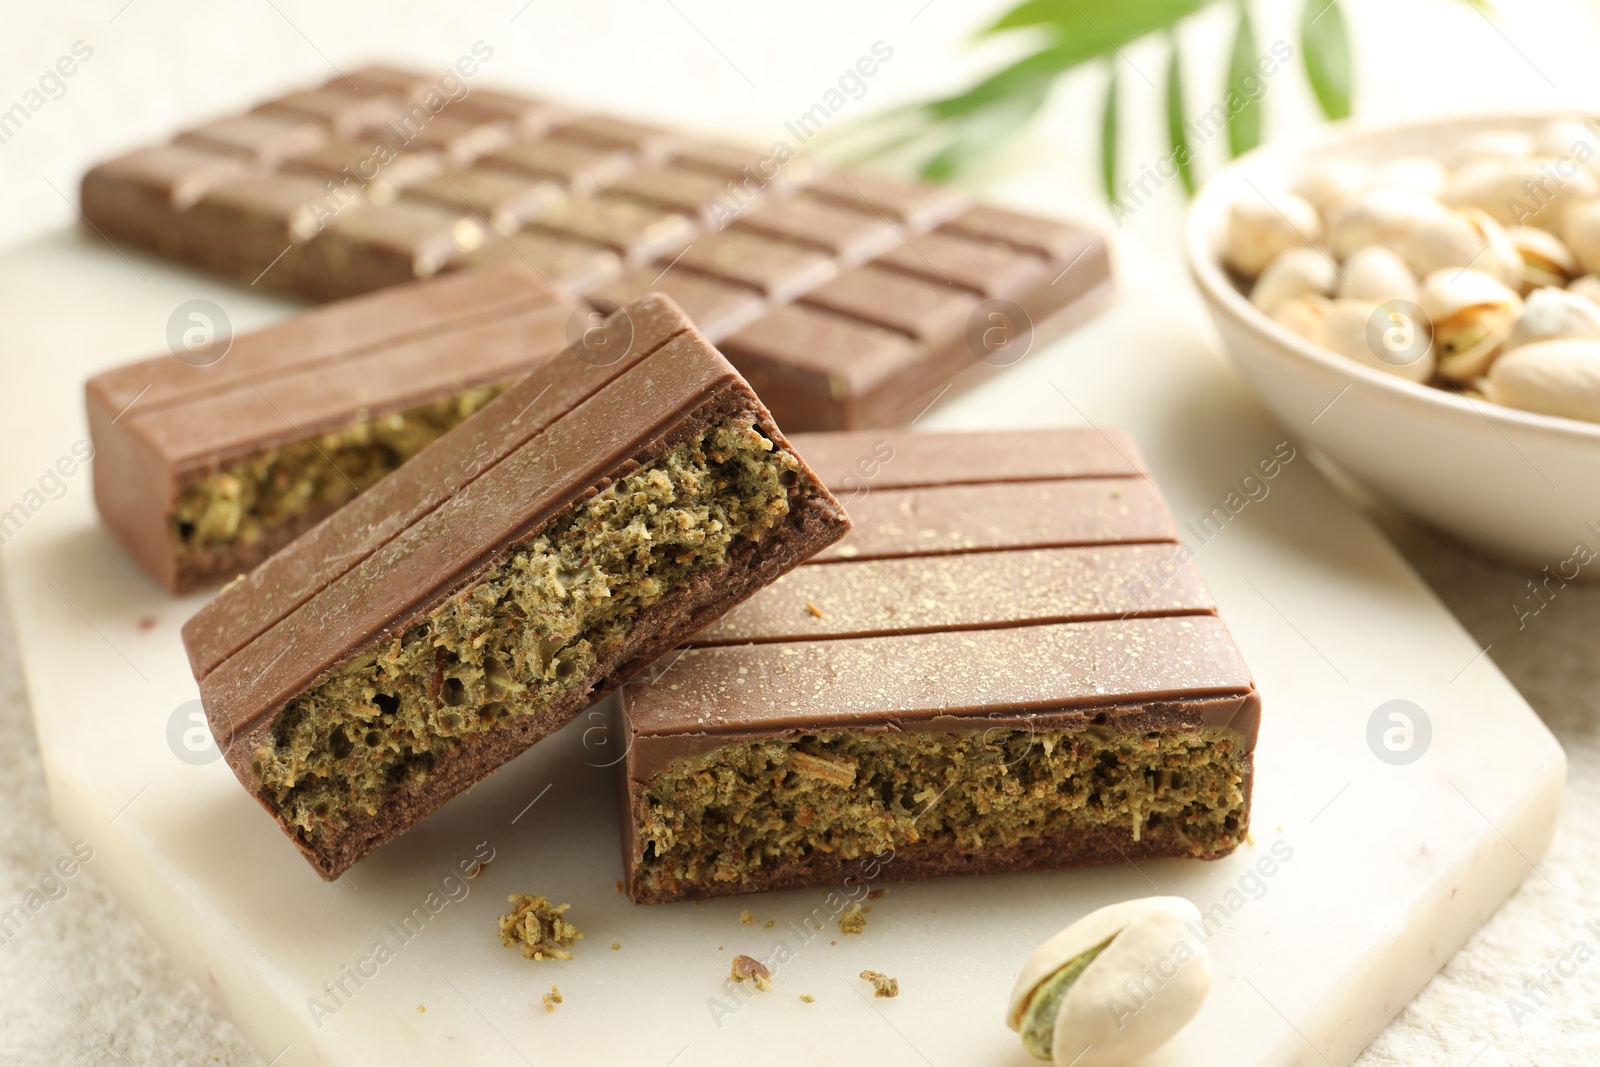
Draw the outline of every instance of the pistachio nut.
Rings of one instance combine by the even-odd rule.
[[[1532,224],[1560,234],[1565,214],[1575,205],[1600,195],[1600,183],[1592,173],[1569,157],[1530,156],[1518,158],[1483,159],[1463,166],[1452,175],[1441,197],[1451,206],[1480,208],[1504,226]]]
[[[1419,291],[1418,303],[1431,322],[1439,374],[1453,381],[1464,382],[1483,374],[1504,343],[1523,308],[1522,297],[1497,280],[1479,271],[1447,268],[1425,277]]]
[[[1361,365],[1417,383],[1427,382],[1433,375],[1437,366],[1426,321],[1421,321],[1415,307],[1399,301],[1381,302],[1366,300],[1339,299],[1331,302],[1324,324],[1322,342],[1325,347]]]
[[[1374,301],[1397,300],[1415,301],[1417,293],[1417,278],[1405,261],[1395,252],[1381,245],[1371,245],[1354,251],[1340,267],[1341,278],[1336,294],[1342,298]]]
[[[1302,198],[1291,193],[1281,192],[1269,199],[1253,195],[1234,203],[1222,258],[1227,265],[1247,278],[1256,278],[1272,260],[1291,248],[1310,246],[1320,238],[1322,230],[1321,218],[1316,209]]]
[[[1307,294],[1300,297],[1291,299],[1279,305],[1271,314],[1273,320],[1297,336],[1313,344],[1325,347],[1326,321],[1333,302],[1319,294]]]
[[[1408,189],[1435,198],[1439,196],[1448,180],[1448,171],[1436,160],[1423,156],[1402,156],[1388,160],[1374,170],[1373,185]]]
[[[1446,207],[1430,196],[1408,189],[1392,187],[1377,187],[1367,189],[1345,201],[1331,211],[1328,221],[1326,239],[1336,257],[1342,260],[1360,248],[1371,245],[1399,248],[1421,224],[1447,214]]]
[[[1484,159],[1513,158],[1534,155],[1536,144],[1534,136],[1522,131],[1507,129],[1490,129],[1475,132],[1462,138],[1453,157],[1458,166]]]
[[[1262,311],[1271,314],[1281,305],[1290,300],[1310,294],[1330,295],[1338,280],[1338,267],[1323,253],[1310,247],[1291,248],[1278,256],[1264,269],[1250,293],[1250,301]]]
[[[1313,205],[1319,212],[1326,214],[1335,206],[1366,188],[1372,183],[1373,169],[1363,162],[1343,157],[1336,157],[1318,161],[1303,171],[1290,187],[1290,191]]]
[[[1600,139],[1595,130],[1577,117],[1552,119],[1543,124],[1533,136],[1534,153],[1557,158],[1565,156],[1592,161],[1600,152]]]
[[[1600,272],[1600,199],[1572,206],[1566,214],[1561,232],[1566,244],[1584,271],[1590,273]]]
[[[1600,305],[1600,275],[1587,274],[1574,280],[1566,287],[1567,291],[1575,295],[1581,296]]]
[[[1584,296],[1561,289],[1548,287],[1535,290],[1525,300],[1523,309],[1505,342],[1504,351],[1551,339],[1577,339],[1600,340],[1600,306]]]
[[[1522,277],[1520,286],[1515,286],[1525,295],[1535,289],[1548,286],[1562,287],[1581,271],[1576,258],[1562,239],[1536,226],[1520,226],[1509,231],[1508,237],[1522,259]]]
[[[1031,1054],[1061,1067],[1108,1067],[1138,1059],[1166,1043],[1196,1015],[1210,989],[1212,976],[1206,945],[1196,942],[1185,924],[1200,926],[1200,914],[1193,904],[1183,898],[1153,897],[1112,904],[1089,914],[1046,941],[1026,960],[1013,989],[1006,1020]]]
[[[1525,345],[1508,352],[1495,362],[1489,371],[1486,392],[1495,403],[1527,411],[1600,423],[1600,342],[1586,339],[1555,339]]]
[[[1524,263],[1505,228],[1480,209],[1465,206],[1420,224],[1399,249],[1419,276],[1425,276],[1442,269],[1471,267],[1509,286],[1521,286]]]

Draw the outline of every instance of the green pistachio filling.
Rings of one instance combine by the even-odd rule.
[[[480,582],[456,594],[385,647],[374,648],[294,699],[280,714],[254,761],[256,775],[282,816],[313,844],[362,813],[373,815],[390,791],[426,779],[436,759],[468,738],[545,710],[576,687],[594,684],[594,670],[625,638],[638,614],[702,571],[724,564],[736,540],[758,541],[787,515],[799,464],[745,421],[720,426],[650,462],[569,511],[515,549]]]
[[[645,883],[670,892],[687,885],[745,882],[767,865],[815,853],[850,859],[924,842],[976,848],[1026,845],[1041,838],[1094,835],[1135,842],[1152,832],[1177,841],[1193,856],[1223,855],[1242,840],[1248,820],[1243,789],[1250,757],[1239,734],[1219,727],[1131,734],[1093,725],[1083,731],[885,732],[825,732],[792,740],[753,740],[674,760],[648,783],[640,807],[641,875]]]
[[[1020,1026],[1022,1044],[1036,1059],[1052,1060],[1054,1031],[1058,1012],[1068,993],[1084,971],[1112,941],[1113,937],[1069,961],[1035,987],[1025,1005]]]
[[[493,385],[480,387],[421,406],[373,419],[363,419],[343,428],[295,441],[193,477],[182,485],[171,519],[173,536],[181,555],[236,543],[253,544],[311,511],[330,512],[384,477],[494,398],[505,387]]]

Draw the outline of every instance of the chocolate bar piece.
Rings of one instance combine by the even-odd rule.
[[[435,78],[390,67],[371,67],[180,134],[173,143],[94,167],[83,181],[83,213],[105,233],[267,288],[326,300],[438,272],[512,261],[530,266],[556,285],[608,312],[658,290],[683,306],[793,432],[897,425],[1003,369],[1098,307],[1111,284],[1106,241],[1079,225],[970,203],[960,192],[853,171],[827,171],[780,143],[765,152],[691,138],[677,131],[474,87],[446,94]]]
[[[628,307],[549,360],[387,478],[222,593],[185,626],[184,636],[213,732],[234,772],[324,877],[329,879],[573,717],[582,709],[761,587],[843,535],[849,526],[842,509],[790,447],[748,385],[668,300],[658,297]]]
[[[101,516],[143,569],[172,592],[186,592],[245,572],[413,456],[533,367],[565,346],[574,305],[525,267],[505,266],[408,285],[324,307],[234,339],[223,352],[191,360],[167,354],[101,372],[85,386],[89,423],[96,456],[93,487]]]
[[[647,903],[796,887],[1183,857],[1213,859],[1231,852],[1247,834],[1260,696],[1129,436],[1112,429],[971,434],[858,433],[796,435],[795,443],[852,512],[853,532],[690,639],[686,650],[622,692],[628,747],[623,765],[625,886],[633,901]]]

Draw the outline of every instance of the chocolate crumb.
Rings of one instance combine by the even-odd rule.
[[[899,987],[897,979],[872,970],[862,970],[859,977],[871,983],[874,988],[874,996],[881,998],[891,998],[899,995]]]
[[[615,880],[615,891],[619,894],[624,893],[624,886],[622,880]]]
[[[158,622],[155,616],[146,615],[140,617],[136,622],[136,628],[142,632],[148,632],[157,626]]]
[[[871,889],[867,895],[867,900],[872,901],[878,900],[889,893],[889,889],[885,887]]]
[[[547,1013],[555,1011],[555,1006],[562,1003],[563,999],[557,987],[553,985],[549,994],[543,995],[542,999]]]
[[[571,960],[573,955],[566,950],[584,935],[563,917],[570,905],[565,903],[554,907],[545,896],[513,894],[506,899],[514,905],[512,912],[499,918],[500,941],[507,947],[518,947],[524,958],[532,960],[558,959]]]
[[[867,923],[862,906],[858,903],[852,903],[841,913],[838,919],[838,928],[842,934],[861,934],[866,927]]]
[[[730,970],[731,979],[738,982],[750,980],[758,991],[770,991],[772,987],[770,971],[764,964],[748,955],[741,954],[734,957]]]
[[[475,860],[470,865],[464,874],[468,879],[472,879],[478,876],[487,868],[488,864],[484,862]]]

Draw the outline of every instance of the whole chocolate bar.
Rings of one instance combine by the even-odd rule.
[[[826,172],[779,142],[766,152],[707,142],[659,127],[578,112],[531,98],[475,88],[448,100],[435,81],[420,73],[375,66],[263,104],[249,115],[215,121],[92,169],[82,181],[83,214],[103,233],[269,288],[329,300],[448,270],[507,262],[525,263],[573,295],[587,297],[607,312],[657,290],[674,298],[741,371],[791,431],[903,425],[935,402],[993,374],[1097,308],[1111,283],[1106,241],[1080,225],[973,204],[955,191],[850,171]]]
[[[852,534],[691,638],[688,648],[622,691],[628,746],[623,766],[626,888],[633,901],[648,903],[786,888],[1182,857],[1217,858],[1233,850],[1246,835],[1260,700],[1250,674],[1185,552],[1132,440],[1114,429],[973,434],[858,433],[797,435],[795,442],[852,512]]]
[[[748,385],[668,300],[654,296],[606,320],[611,345],[579,344],[550,359],[389,477],[223,592],[184,627],[184,636],[213,733],[231,768],[323,876],[329,879],[576,715],[580,710],[762,586],[843,535],[849,526],[841,508],[791,448]]]
[[[574,304],[523,265],[508,266],[417,283],[327,306],[236,338],[220,355],[190,361],[168,354],[115,368],[90,378],[85,391],[95,457],[94,486],[99,513],[144,570],[175,593],[240,575],[410,458],[565,344]]]

